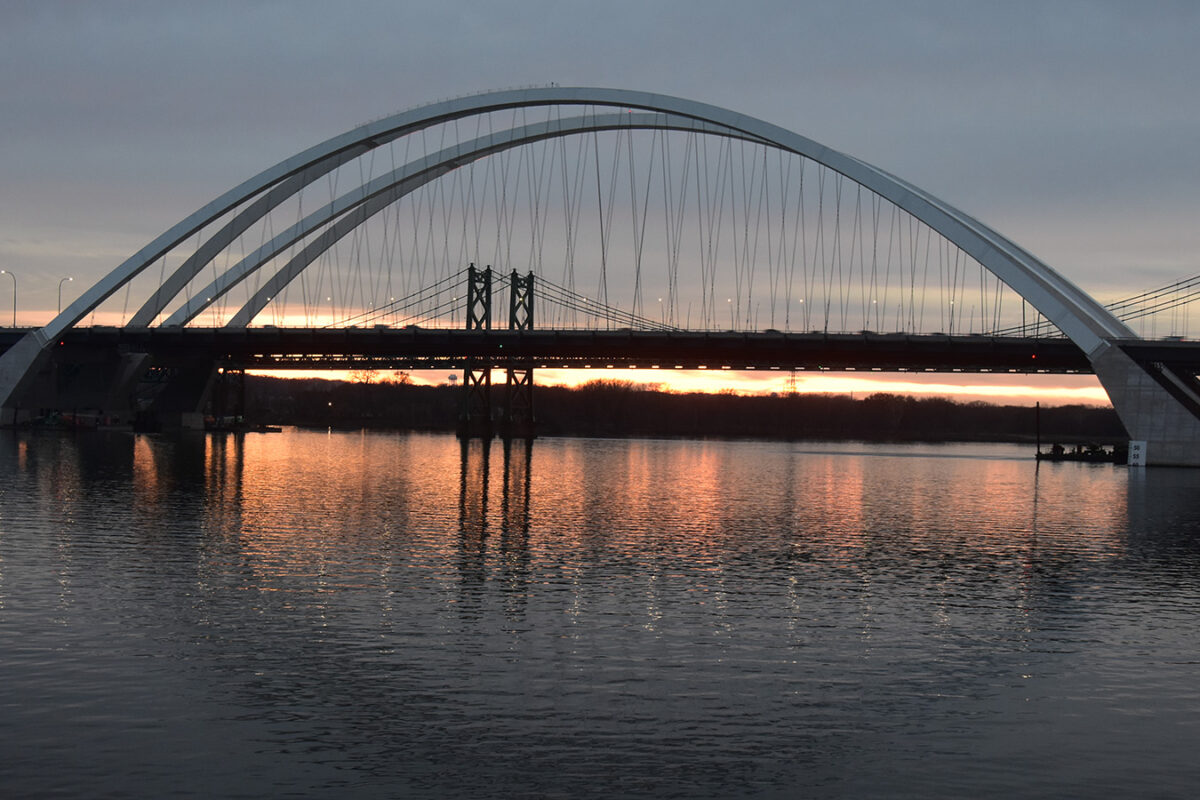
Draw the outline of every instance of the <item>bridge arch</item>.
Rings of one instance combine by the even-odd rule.
[[[307,234],[324,228],[323,233],[273,275],[227,323],[230,328],[248,325],[270,300],[335,242],[405,195],[453,170],[492,154],[545,139],[609,130],[684,130],[738,138],[751,138],[737,131],[674,115],[615,113],[539,122],[480,137],[465,143],[460,143],[409,163],[344,194],[277,236],[215,279],[163,322],[164,326],[184,325],[211,306],[232,288],[266,265],[270,259]],[[156,301],[150,320],[163,310],[166,301]]]
[[[1153,387],[1141,382],[1133,362],[1112,348],[1113,341],[1137,338],[1131,330],[1086,293],[1011,240],[939,198],[879,168],[773,124],[709,104],[641,91],[554,86],[487,93],[433,103],[363,125],[290,157],[238,185],[174,225],[95,284],[45,326],[0,357],[0,401],[7,407],[41,354],[63,333],[179,244],[234,210],[242,208],[167,278],[131,319],[130,326],[149,326],[213,257],[248,227],[305,187],[346,163],[382,145],[442,123],[501,110],[575,106],[602,107],[639,112],[620,121],[621,114],[595,114],[513,129],[504,143],[475,141],[446,149],[341,196],[230,269],[163,323],[182,325],[289,244],[345,213],[325,234],[273,276],[230,322],[247,324],[277,289],[302,271],[322,248],[322,240],[336,239],[408,190],[500,148],[547,137],[625,126],[688,129],[758,142],[820,163],[886,199],[939,233],[1018,293],[1080,347],[1092,362],[1121,413],[1125,395],[1153,395]],[[1186,384],[1181,390],[1200,408],[1200,397]],[[1122,412],[1127,428],[1142,427]],[[1182,416],[1195,429],[1196,414]]]
[[[938,198],[874,166],[768,122],[705,103],[653,93],[615,89],[545,87],[487,93],[439,102],[368,123],[290,157],[230,190],[173,226],[88,290],[37,334],[45,344],[73,325],[169,251],[221,216],[253,199],[253,203],[201,246],[131,319],[131,325],[148,325],[213,253],[286,198],[364,152],[439,123],[504,109],[556,106],[607,106],[620,109],[636,109],[693,121],[714,133],[757,140],[825,165],[899,206],[944,236],[1010,286],[1089,354],[1101,347],[1105,338],[1134,338],[1133,332],[1078,287],[1004,236]],[[612,125],[595,115],[595,130]]]

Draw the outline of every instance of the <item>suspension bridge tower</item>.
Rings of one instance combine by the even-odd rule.
[[[505,439],[531,439],[535,437],[533,406],[533,364],[514,357],[471,356],[465,361],[458,434],[462,439],[480,438],[489,439],[497,432]],[[481,270],[471,263],[467,270],[467,284],[465,326],[468,331],[490,331],[492,327],[492,311],[493,269],[489,266]],[[508,330],[519,332],[532,331],[534,326],[534,276],[532,272],[522,277],[515,269],[508,278],[509,288]],[[498,420],[493,407],[492,388],[492,370],[504,367],[506,377],[504,399]]]

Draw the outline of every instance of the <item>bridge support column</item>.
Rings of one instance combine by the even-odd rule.
[[[31,386],[36,383],[43,370],[51,362],[44,338],[37,331],[27,334],[0,357],[0,425],[15,426],[28,422],[32,417],[30,406],[26,396]]]
[[[491,364],[489,359],[468,359],[464,372],[462,409],[459,422],[458,434],[461,439],[479,438],[491,439],[493,435],[491,400]]]
[[[501,432],[504,439],[535,439],[535,423],[533,409],[533,369],[531,365],[516,366],[510,362],[506,372],[506,390]],[[532,331],[534,326],[534,277],[532,271],[522,278],[514,269],[510,277],[509,330]]]
[[[105,426],[128,423],[134,415],[134,388],[147,368],[150,357],[147,353],[127,352],[113,348],[94,348],[59,341],[58,345],[41,349],[14,390],[0,415],[0,423],[7,425],[29,422],[39,418],[45,423],[55,425],[65,424],[82,427]]]
[[[491,392],[491,370],[493,365],[491,358],[468,358],[464,370],[462,404],[459,418],[458,435],[461,439],[479,438],[490,439],[493,435]],[[466,314],[466,330],[491,330],[491,287],[492,271],[490,267],[480,270],[470,263],[467,271],[468,275]]]
[[[1131,439],[1129,464],[1133,465],[1200,466],[1200,384],[1193,375],[1179,374],[1162,364],[1140,364],[1115,345],[1110,344],[1101,352],[1090,356],[1095,371]]]
[[[516,439],[532,439],[536,437],[533,412],[533,368],[514,368],[510,366],[506,371],[506,390],[501,435],[505,440]]]
[[[219,368],[211,394],[211,412],[216,429],[240,430],[245,423],[245,399],[246,395],[245,372],[241,369]]]
[[[204,430],[204,409],[212,394],[218,375],[216,364],[200,364],[196,365],[159,367],[151,373],[155,375],[148,397],[140,402],[135,427],[146,431],[171,430]]]

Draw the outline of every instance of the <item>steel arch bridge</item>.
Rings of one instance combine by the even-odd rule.
[[[1200,464],[1200,393],[1194,375],[1130,356],[1127,348],[1140,338],[1100,303],[1005,236],[927,192],[879,168],[771,123],[704,103],[640,91],[552,86],[487,93],[433,103],[365,124],[294,155],[238,185],[177,223],[105,276],[44,327],[30,333],[0,357],[0,402],[11,420],[57,341],[117,292],[146,277],[152,265],[161,264],[157,283],[124,325],[129,329],[171,329],[187,325],[229,298],[237,286],[247,295],[224,325],[244,329],[338,242],[402,199],[443,177],[490,157],[532,144],[615,131],[682,132],[742,143],[808,160],[882,199],[936,233],[1016,293],[1084,352],[1136,445],[1133,450],[1150,463]],[[330,191],[328,200],[315,209],[299,203],[293,224],[260,236],[260,244],[230,259],[230,247],[271,214],[358,160],[397,146],[440,130],[440,141],[379,175],[366,176],[348,191]],[[494,121],[499,112],[511,114],[511,126],[497,130]],[[167,255],[185,250],[177,267],[167,272]],[[603,196],[599,197],[602,250],[604,245]],[[476,135],[456,135],[473,121]],[[601,195],[597,146],[597,194]]]

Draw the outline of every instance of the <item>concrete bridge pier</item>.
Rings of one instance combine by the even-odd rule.
[[[29,422],[37,408],[26,401],[27,392],[41,377],[50,360],[50,354],[45,346],[45,340],[39,336],[39,332],[32,332],[23,337],[0,357],[0,425],[11,426]]]
[[[1130,438],[1130,465],[1186,466],[1193,467],[1200,466],[1200,385],[1193,374],[1178,373],[1162,363],[1138,363],[1116,345],[1109,343],[1103,351],[1090,357],[1096,374],[1107,393]]]
[[[26,423],[43,416],[61,415],[72,423],[86,425],[119,424],[131,421],[134,413],[134,388],[149,365],[149,354],[71,346],[59,341],[51,347],[40,347],[29,359],[26,371],[5,400],[0,415],[0,423],[7,425]],[[32,348],[33,344],[26,345],[33,335],[15,346]]]
[[[215,363],[207,364],[155,368],[149,372],[139,388],[143,395],[139,397],[136,426],[144,430],[204,430],[204,411],[218,378],[218,368]]]

